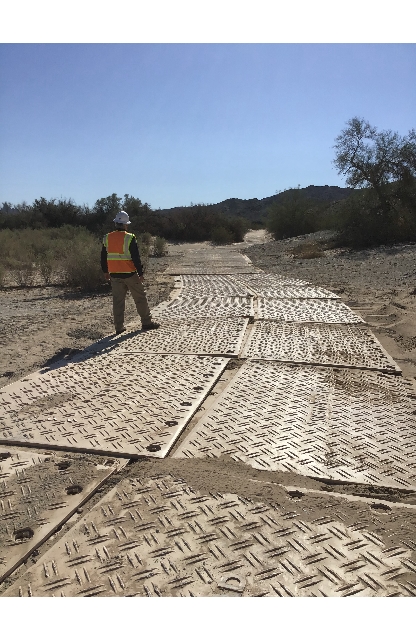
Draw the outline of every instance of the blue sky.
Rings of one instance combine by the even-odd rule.
[[[416,44],[32,44],[4,44],[0,48],[0,202],[32,202],[34,198],[71,197],[78,203],[93,205],[96,199],[115,192],[121,196],[128,192],[157,208],[187,205],[191,202],[218,202],[229,197],[262,198],[289,187],[327,184],[343,186],[344,182],[332,166],[334,140],[350,117],[362,116],[381,129],[393,129],[403,135],[416,125]]]

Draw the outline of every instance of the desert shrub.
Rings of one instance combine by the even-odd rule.
[[[150,250],[150,246],[147,244],[143,244],[138,236],[137,241],[139,252],[140,257],[143,268],[143,272],[146,272],[148,266]]]
[[[157,236],[156,236],[153,241],[153,256],[156,257],[160,257],[164,256],[167,252],[167,244],[165,239],[161,237]]]
[[[22,262],[16,267],[12,271],[12,277],[16,284],[23,287],[29,287],[33,285],[36,277],[36,268],[32,262],[28,261],[29,262]]]
[[[54,262],[52,252],[48,251],[44,251],[46,252],[39,253],[36,259],[36,266],[38,269],[45,285],[49,285],[51,284],[54,268]]]
[[[100,271],[100,256],[101,242],[89,232],[82,228],[66,225],[60,228],[42,229],[21,229],[11,230],[7,229],[0,231],[0,264],[3,270],[9,271],[12,278],[20,286],[32,286],[39,274],[45,284],[50,284],[52,280],[71,286],[81,286],[87,288],[94,288],[94,282],[98,283],[100,275],[95,268]],[[82,269],[87,271],[82,275]]]
[[[104,275],[101,269],[99,259],[101,247],[101,243],[92,237],[89,242],[77,243],[73,243],[62,263],[64,275],[64,282],[67,286],[79,288],[85,291],[90,291],[98,289],[105,281]]]
[[[211,241],[215,244],[219,245],[230,244],[234,242],[234,237],[232,232],[228,229],[222,226],[214,228],[211,233]]]
[[[167,215],[159,215],[156,219],[156,230],[153,234],[161,236],[169,240],[184,242],[199,242],[212,240],[212,233],[215,228],[222,227],[230,232],[232,237],[231,242],[239,242],[243,240],[244,235],[248,229],[248,221],[243,218],[231,217],[217,210],[211,205],[198,204],[187,207],[182,207],[178,208]]]
[[[152,237],[151,233],[147,232],[146,232],[138,235],[138,240],[141,244],[146,246],[150,246],[152,241]]]

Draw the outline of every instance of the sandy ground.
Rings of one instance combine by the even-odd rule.
[[[280,504],[288,510],[295,507],[306,522],[331,514],[346,524],[359,523],[361,528],[374,532],[389,546],[406,544],[416,552],[416,493],[358,485],[318,481],[292,473],[259,471],[224,456],[218,459],[143,459],[130,464],[109,479],[83,508],[84,512],[91,507],[123,477],[150,476],[160,472],[174,473],[185,479],[196,489],[207,491],[231,492],[239,495]],[[404,375],[413,381],[416,377],[416,297],[412,292],[416,285],[416,244],[356,252],[329,249],[322,258],[302,260],[294,259],[290,252],[294,245],[323,236],[319,235],[279,242],[270,241],[261,230],[250,233],[238,247],[248,255],[255,265],[269,272],[296,276],[338,292],[346,302],[363,316],[384,346],[402,367]],[[0,347],[1,351],[0,386],[4,385],[46,364],[50,360],[83,348],[98,338],[113,331],[111,311],[111,294],[108,289],[99,295],[78,295],[56,287],[26,289],[7,289],[0,292]],[[147,276],[148,296],[151,307],[168,298],[174,279],[161,273],[181,252],[181,245],[170,246],[170,257],[151,260]],[[0,594],[49,549],[83,514],[76,514],[0,586]],[[212,393],[184,431],[172,451],[177,448],[223,388],[238,370],[239,362],[231,361]],[[126,321],[133,321],[137,317],[131,298],[127,305]],[[68,458],[79,459],[78,454],[64,454]]]
[[[106,284],[101,292],[89,295],[55,286],[26,288],[10,287],[0,290],[0,388],[58,359],[70,355],[114,331],[112,312],[111,286]],[[148,300],[151,308],[168,298],[173,285],[173,277],[161,275],[169,263],[166,258],[150,258],[145,278]],[[137,322],[139,328],[140,322],[132,297],[127,296],[125,322]]]

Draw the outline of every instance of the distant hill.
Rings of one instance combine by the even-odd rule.
[[[254,198],[245,200],[237,198],[231,198],[215,204],[206,205],[214,211],[218,211],[230,216],[243,217],[254,222],[261,222],[267,215],[267,210],[271,204],[279,200],[287,193],[294,190],[290,189],[283,192],[261,199]],[[318,186],[310,185],[299,190],[307,197],[313,200],[331,202],[342,200],[348,198],[355,189],[349,188],[343,188],[336,186]],[[191,207],[174,207],[170,209],[157,210],[157,213],[164,215],[190,208]]]

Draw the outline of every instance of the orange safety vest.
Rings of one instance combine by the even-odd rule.
[[[134,235],[125,231],[114,231],[104,235],[103,243],[107,251],[107,260],[109,273],[130,273],[136,271],[136,268],[131,258],[129,247]]]

